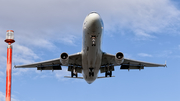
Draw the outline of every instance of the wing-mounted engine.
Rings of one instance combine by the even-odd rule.
[[[118,52],[117,54],[116,52],[115,61],[119,66],[122,62],[123,64],[124,58],[124,54],[122,52]]]
[[[69,61],[69,57],[67,53],[65,53],[65,52],[61,54],[60,57],[60,61],[62,64],[63,65],[67,65]]]

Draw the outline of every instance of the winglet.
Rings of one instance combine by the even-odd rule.
[[[15,62],[14,61],[14,65],[13,69],[16,68]]]
[[[165,60],[165,67],[167,67],[166,62]]]

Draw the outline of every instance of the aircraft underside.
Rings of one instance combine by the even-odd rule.
[[[112,71],[114,71],[114,66],[121,66],[120,69],[124,69],[128,70],[133,69],[138,69],[140,70],[145,68],[143,67],[164,67],[167,65],[165,64],[158,64],[146,62],[135,60],[124,58],[124,54],[122,52],[118,52],[114,55],[108,54],[104,52],[102,52],[101,47],[101,43],[102,39],[101,38],[103,33],[104,25],[103,27],[103,22],[99,14],[95,12],[91,12],[85,19],[83,25],[83,42],[82,51],[75,54],[69,55],[66,53],[61,53],[60,58],[44,61],[30,64],[15,66],[15,68],[37,68],[37,70],[62,70],[61,66],[68,66],[68,71],[72,72],[71,73],[71,76],[66,76],[64,77],[71,78],[75,78],[84,79],[90,84],[98,78],[101,78],[112,77]],[[105,73],[105,77],[98,77],[98,74],[100,70],[100,73]],[[84,77],[78,77],[78,73],[82,73]]]

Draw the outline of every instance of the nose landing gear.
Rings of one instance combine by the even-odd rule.
[[[96,36],[94,35],[91,36],[92,42],[92,46],[96,46],[95,40],[96,38]]]
[[[94,75],[94,68],[89,68],[89,77],[93,77]]]
[[[92,77],[94,76],[94,72],[89,72],[89,76]]]

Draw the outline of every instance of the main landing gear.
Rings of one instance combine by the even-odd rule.
[[[71,72],[71,76],[72,78],[75,77],[77,78],[78,77],[78,73],[82,73],[82,66],[78,65],[72,65],[74,64],[68,66],[68,71]]]
[[[72,72],[71,73],[71,77],[76,77],[77,79],[78,75],[77,66],[75,65],[69,65],[68,67],[68,71]]]
[[[78,73],[74,70],[76,69],[72,69],[71,72],[71,77],[75,77],[74,76],[77,78],[78,77]]]
[[[108,77],[112,77],[112,71],[106,71],[105,73],[105,77],[110,76]]]
[[[109,77],[107,76],[112,77],[112,71],[114,71],[114,65],[110,64],[105,65],[101,66],[100,71],[102,72],[100,73],[105,73],[105,77]]]

